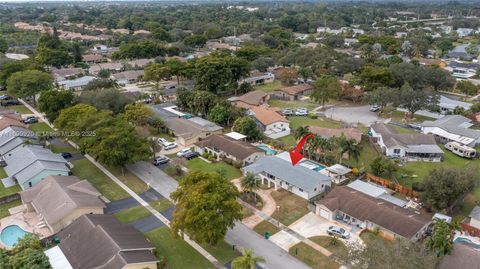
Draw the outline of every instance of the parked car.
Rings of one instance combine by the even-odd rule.
[[[31,124],[39,122],[38,121],[38,119],[34,116],[29,116],[23,120],[23,123],[27,124]]]
[[[1,103],[2,106],[20,105],[21,104],[20,101],[19,101],[16,99],[8,99],[6,100],[2,100]]]
[[[291,109],[285,109],[281,111],[282,115],[287,116],[292,116],[294,115],[294,111]]]
[[[417,123],[411,123],[406,125],[411,128],[416,130],[420,130],[422,129],[422,125]]]
[[[181,150],[177,153],[178,158],[179,157],[184,157],[187,153],[191,153],[192,152],[190,148],[185,148]]]
[[[159,144],[164,146],[171,143],[171,142],[167,140],[164,138],[159,138],[158,141]]]
[[[350,233],[343,229],[343,228],[336,226],[330,226],[327,230],[328,235],[333,236],[338,236],[342,238],[347,239],[350,237]]]
[[[376,112],[380,110],[380,106],[378,105],[372,105],[369,110],[372,112]]]
[[[0,100],[8,100],[12,98],[11,96],[7,95],[1,95],[0,98]]]
[[[308,114],[308,110],[304,108],[299,108],[295,110],[295,115],[298,116],[307,116]]]
[[[161,164],[165,164],[169,162],[171,160],[168,157],[164,156],[160,156],[156,157],[153,161],[153,163],[156,167],[157,166]]]
[[[171,142],[169,143],[164,145],[163,148],[165,150],[169,150],[174,148],[178,146],[175,142]]]
[[[72,158],[72,154],[68,152],[65,152],[61,153],[61,156],[65,159],[67,159]]]
[[[198,157],[201,155],[197,152],[188,152],[190,153],[186,153],[186,154],[182,156],[184,157],[188,160],[190,160],[194,158]]]

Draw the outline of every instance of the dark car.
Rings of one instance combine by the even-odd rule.
[[[158,156],[160,157],[156,157],[153,161],[153,163],[156,167],[157,166],[161,164],[165,164],[169,162],[171,160],[168,157],[164,156]]]
[[[37,123],[38,121],[38,119],[37,118],[33,116],[30,116],[28,117],[22,121],[26,124],[30,124]]]
[[[62,155],[61,156],[65,159],[72,158],[72,154],[68,152],[64,152],[60,154]]]
[[[20,105],[21,104],[20,101],[19,101],[16,99],[10,99],[6,100],[2,100],[1,105],[2,103],[2,106]]]
[[[183,155],[183,157],[184,157],[188,160],[190,160],[200,156],[201,155],[197,152],[190,152]]]

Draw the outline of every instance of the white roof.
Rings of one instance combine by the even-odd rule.
[[[334,165],[326,168],[326,170],[327,170],[338,175],[344,175],[349,173],[353,170],[340,164],[336,164]]]
[[[397,198],[391,195],[390,194],[386,189],[374,184],[368,183],[360,180],[356,180],[351,183],[347,185],[349,187],[365,194],[372,197],[383,200],[401,207],[405,207],[407,203],[407,201]]]
[[[47,256],[51,266],[54,269],[73,269],[73,268],[63,253],[59,246],[52,247],[54,248],[49,249],[44,252],[46,256]]]
[[[240,133],[236,132],[231,132],[224,135],[227,136],[235,140],[241,140],[246,138],[247,136],[244,135]]]
[[[30,58],[29,57],[29,56],[24,54],[8,53],[6,53],[5,56],[6,57],[10,59],[17,60],[21,60]]]
[[[177,110],[177,106],[171,106],[169,107],[164,107],[163,109],[171,113],[172,113],[181,117],[185,115],[185,113],[183,113]]]

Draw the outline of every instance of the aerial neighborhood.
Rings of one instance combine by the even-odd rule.
[[[349,1],[149,1],[86,1],[42,2],[13,0],[0,3],[0,268],[11,269],[187,269],[210,268],[254,269],[261,268],[290,269],[387,269],[394,268],[447,269],[480,269],[480,10],[476,1]]]

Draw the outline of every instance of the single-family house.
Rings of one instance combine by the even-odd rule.
[[[357,144],[361,142],[362,138],[362,133],[360,129],[356,128],[327,128],[315,126],[309,126],[309,129],[311,133],[319,135],[321,137],[326,138],[339,137],[343,136],[348,139],[352,139],[356,141]]]
[[[64,89],[71,90],[82,90],[92,81],[96,79],[96,77],[90,76],[84,76],[79,78],[70,80],[65,80],[58,82],[59,86]]]
[[[109,63],[101,63],[95,64],[90,66],[89,71],[89,73],[93,75],[97,75],[101,70],[107,70],[113,73],[122,71],[124,68],[123,64],[118,62],[111,62]]]
[[[389,157],[398,157],[408,161],[424,161],[439,162],[443,160],[444,153],[440,147],[436,143],[434,136],[427,134],[411,134],[399,133],[390,125],[382,123],[375,123],[370,127],[369,134],[376,142],[380,146],[382,153]]]
[[[233,105],[239,107],[248,109],[254,106],[259,106],[267,103],[268,99],[269,99],[269,95],[263,91],[255,90],[256,91],[251,91],[240,96],[232,97],[228,99],[231,103]]]
[[[53,69],[51,72],[56,82],[78,78],[78,77],[83,75],[83,69],[79,68],[63,68],[61,69]]]
[[[434,121],[426,121],[422,123],[422,133],[426,134],[430,134],[434,135],[435,139],[441,143],[445,144],[452,141],[457,142],[463,145],[466,145],[471,147],[475,147],[480,144],[480,130],[470,129],[471,126],[473,126],[472,120],[460,115],[447,115],[442,118],[438,119]]]
[[[480,230],[480,206],[475,206],[469,215],[468,222],[467,224],[470,226]]]
[[[56,246],[45,251],[45,253],[49,260],[50,264],[53,269],[87,269],[92,268],[139,269],[157,269],[157,259],[154,254],[155,247],[147,240],[143,234],[128,224],[123,224],[112,215],[94,214],[87,214],[80,217],[74,221],[68,226],[57,234],[60,243]]]
[[[21,187],[24,190],[32,187],[48,176],[54,175],[67,176],[70,172],[68,162],[58,154],[53,154],[50,150],[38,145],[23,145],[17,147],[6,154],[2,157],[6,164],[4,169],[8,177]]]
[[[300,99],[304,96],[311,94],[313,91],[313,86],[309,84],[300,84],[298,85],[286,87],[281,88],[273,93],[273,97],[284,100],[298,100]]]
[[[344,45],[347,46],[352,46],[358,43],[359,42],[358,39],[354,38],[345,38],[344,41]]]
[[[91,65],[92,64],[102,63],[107,62],[108,59],[102,55],[100,54],[84,54],[86,55],[82,55],[82,61],[86,63]]]
[[[419,60],[419,64],[421,65],[430,67],[435,66],[442,68],[444,68],[446,67],[446,63],[443,61],[439,59],[421,58]]]
[[[281,188],[291,192],[307,200],[311,200],[321,194],[331,186],[332,179],[325,175],[301,165],[292,166],[287,152],[279,155],[262,157],[254,163],[243,168],[245,173],[249,172],[258,176],[262,183],[274,188],[277,190]]]
[[[22,118],[20,114],[16,113],[15,111],[2,109],[0,111],[0,130],[2,130],[6,128],[11,126],[15,126],[25,128],[27,128],[27,125],[22,122]]]
[[[196,142],[207,137],[212,134],[221,134],[223,129],[222,127],[214,123],[197,117],[196,119],[192,118],[188,119],[182,118],[172,118],[165,122],[166,126],[175,137],[177,142],[183,146],[192,146]]]
[[[468,36],[474,33],[474,29],[470,28],[458,28],[456,31],[459,37],[461,38],[467,36]]]
[[[101,195],[87,180],[81,180],[74,176],[49,176],[31,188],[20,192],[21,199],[28,212],[36,212],[52,233],[56,233],[67,226],[82,215],[87,214],[104,214],[105,203],[99,198]]]
[[[254,119],[258,126],[263,132],[266,136],[274,139],[286,136],[290,134],[289,122],[287,118],[280,114],[278,110],[274,108],[268,108],[259,106],[250,108],[249,115]]]
[[[149,64],[154,62],[156,60],[152,59],[134,59],[136,60],[131,60],[126,62],[125,64],[130,67],[136,69],[142,69]]]
[[[468,79],[476,75],[477,71],[480,70],[480,65],[476,63],[467,63],[456,61],[451,61],[445,68],[445,70],[451,73],[453,77],[460,79]]]
[[[333,165],[320,170],[319,172],[331,178],[333,183],[339,184],[343,182],[349,178],[349,175],[352,175],[352,169],[348,167],[344,166],[340,164],[335,164]]]
[[[472,106],[474,104],[470,103],[464,102],[450,98],[446,97],[447,96],[440,95],[438,106],[440,109],[440,113],[443,114],[448,114],[453,112],[457,107],[462,108],[465,110],[469,110]]]
[[[268,72],[267,73],[253,74],[250,76],[240,81],[240,84],[245,83],[247,83],[253,86],[264,84],[274,83],[275,77],[272,73]]]
[[[392,195],[393,191],[387,188],[377,185],[373,183],[367,182],[360,180],[356,180],[346,185],[349,187],[360,192],[377,199],[383,200],[401,207],[406,207],[408,202],[405,200],[396,197]]]
[[[23,127],[13,126],[8,126],[0,131],[0,156],[4,156],[19,146],[26,144],[37,144],[39,143],[36,138],[36,134],[32,131]]]
[[[194,142],[195,150],[201,154],[203,154],[206,152],[214,156],[218,160],[226,158],[242,162],[243,165],[248,165],[255,162],[260,158],[265,156],[265,151],[247,142],[240,140],[236,140],[228,136],[224,135],[217,134],[213,134],[195,143]]]
[[[372,231],[378,230],[381,236],[389,239],[404,238],[414,241],[420,240],[423,236],[431,223],[431,219],[427,217],[379,198],[373,197],[355,189],[345,186],[337,186],[322,199],[316,202],[316,214],[330,221],[342,221],[360,228]]]
[[[101,44],[96,44],[89,50],[95,53],[98,53],[107,52],[108,48],[108,46]]]
[[[111,75],[112,79],[116,81],[118,85],[124,85],[136,82],[137,81],[142,78],[144,74],[144,70],[128,70],[130,71],[125,71],[117,73],[115,73]]]

